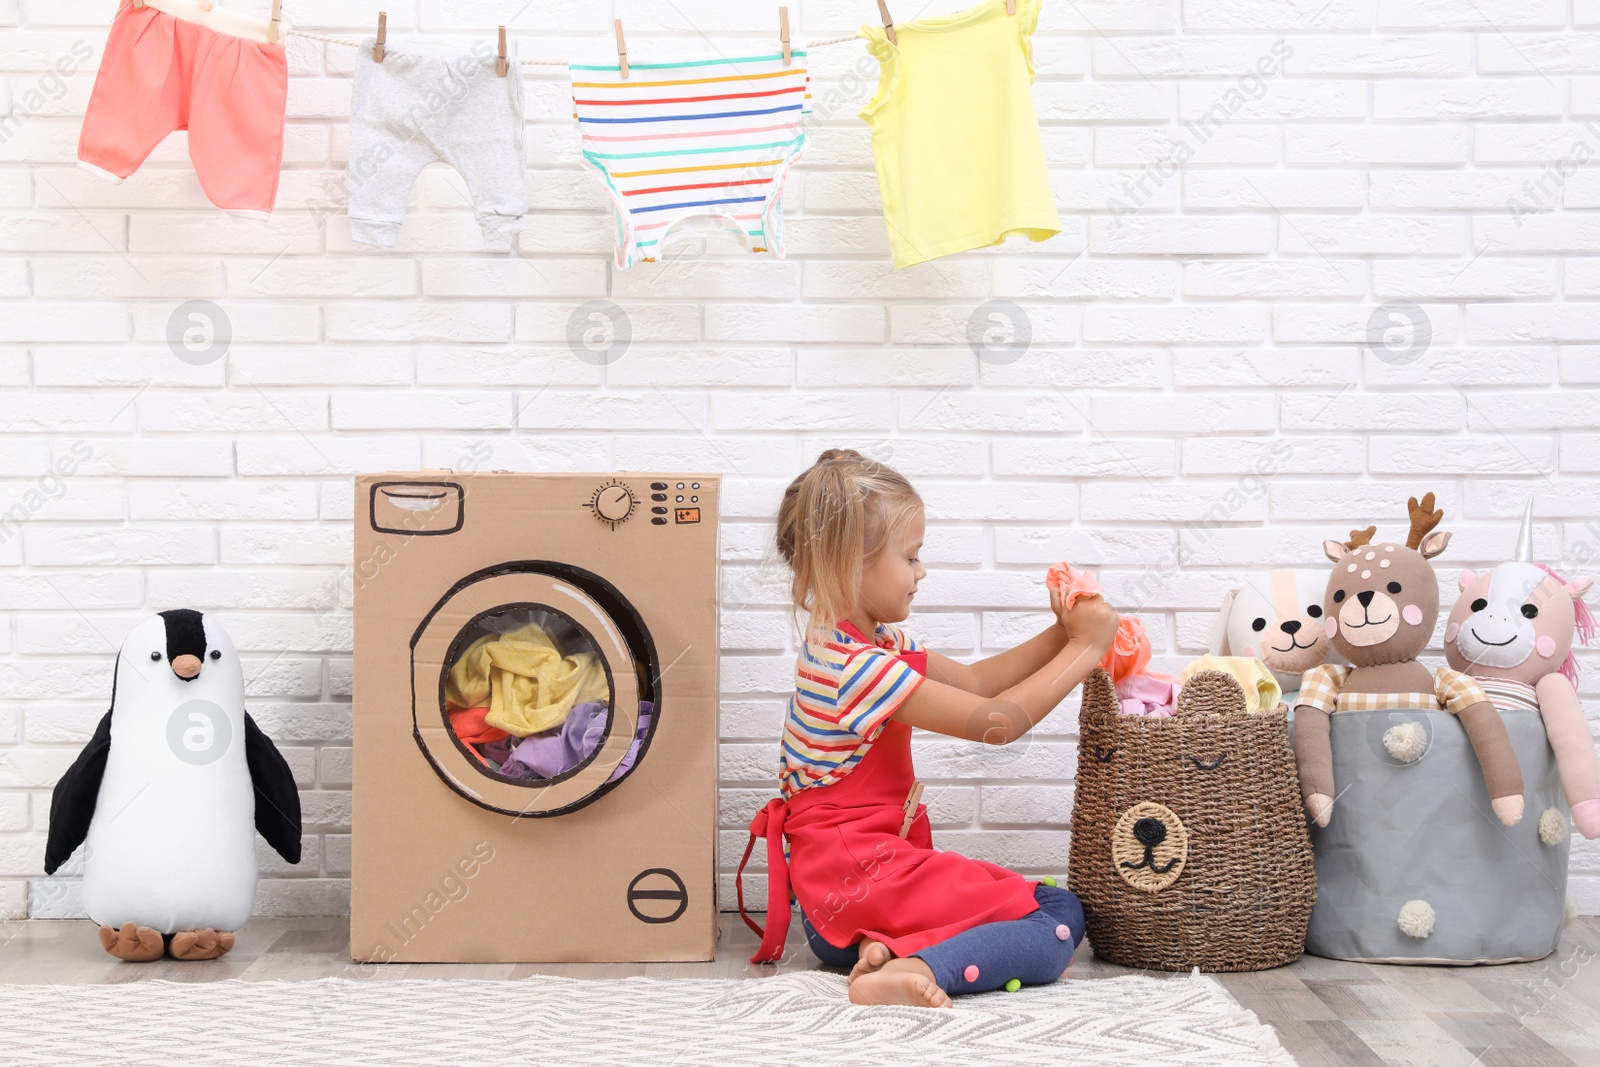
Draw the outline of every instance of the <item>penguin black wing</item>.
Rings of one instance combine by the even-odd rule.
[[[247,766],[252,779],[255,797],[255,824],[258,832],[288,863],[297,864],[301,858],[301,812],[297,788],[288,764],[271,740],[246,712],[244,717]]]
[[[53,791],[44,869],[47,875],[53,874],[73,853],[86,838],[95,812],[99,791],[110,751],[112,712],[108,710],[99,723],[89,743],[59,780]]]

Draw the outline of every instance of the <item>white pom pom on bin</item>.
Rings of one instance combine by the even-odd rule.
[[[1389,728],[1383,735],[1383,744],[1390,755],[1395,759],[1404,763],[1414,763],[1426,752],[1428,740],[1426,730],[1419,722],[1405,722]]]
[[[1553,807],[1549,807],[1541,814],[1538,821],[1538,835],[1542,843],[1548,846],[1554,846],[1559,844],[1570,835],[1566,820],[1560,811]]]
[[[1421,900],[1411,900],[1402,906],[1398,918],[1397,924],[1400,931],[1410,937],[1421,939],[1427,937],[1433,932],[1436,916],[1433,908],[1428,902]]]

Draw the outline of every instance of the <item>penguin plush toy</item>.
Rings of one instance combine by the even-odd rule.
[[[242,666],[230,638],[219,624],[193,609],[163,611],[134,627],[116,658],[111,705],[86,748],[54,787],[44,871],[52,874],[86,841],[82,881],[83,903],[108,954],[130,961],[219,958],[233,947],[234,934],[250,915],[257,880],[256,831],[291,865],[301,859],[299,797],[288,763],[245,711]]]

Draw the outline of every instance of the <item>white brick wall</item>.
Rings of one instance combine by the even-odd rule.
[[[563,71],[526,69],[531,215],[517,256],[484,255],[458,176],[432,168],[419,180],[399,250],[381,254],[352,243],[341,212],[352,50],[293,40],[285,176],[271,222],[236,221],[207,206],[176,134],[123,186],[106,185],[71,165],[111,0],[0,0],[0,277],[0,513],[29,520],[0,539],[0,914],[20,914],[41,863],[50,789],[105,708],[115,646],[142,613],[187,604],[220,613],[249,661],[250,707],[288,755],[304,791],[309,860],[297,871],[268,860],[259,907],[276,913],[342,911],[349,851],[350,625],[345,594],[353,472],[424,464],[549,470],[704,466],[725,471],[723,861],[737,860],[747,817],[765,797],[791,656],[781,573],[764,554],[781,485],[824,446],[853,443],[914,477],[929,502],[929,576],[913,626],[934,645],[964,656],[1000,650],[1042,623],[1042,567],[1063,556],[1097,568],[1122,606],[1146,618],[1169,671],[1200,650],[1219,594],[1250,567],[1317,561],[1320,539],[1370,521],[1395,528],[1408,494],[1436,490],[1455,536],[1443,576],[1502,557],[1530,492],[1538,498],[1540,556],[1593,575],[1600,539],[1600,177],[1600,4],[1597,0],[1189,0],[1047,0],[1036,46],[1038,106],[1063,224],[1058,238],[890,272],[866,129],[854,113],[876,80],[875,65],[855,43],[814,53],[815,142],[785,191],[790,256],[782,262],[726,250],[615,272],[604,198],[578,159]],[[929,737],[918,754],[944,844],[1040,874],[1064,869],[1075,754],[1070,701],[1023,746],[1000,751]],[[775,35],[772,7],[721,0],[550,0],[512,25],[526,57],[606,52],[612,14],[626,19],[633,57]],[[515,3],[390,3],[390,34],[487,38]],[[185,300],[214,300],[232,321],[228,357],[202,366],[179,360],[165,343],[168,320]],[[615,363],[579,359],[565,341],[575,308],[608,299],[627,312],[634,341]],[[1390,300],[1419,306],[1432,346],[1412,357],[1362,350],[1376,308]],[[966,330],[991,325],[989,299],[1021,305],[1033,343],[1018,359],[975,359]],[[875,15],[868,0],[790,0],[798,40],[840,36]],[[368,33],[377,4],[286,4],[308,30]],[[1600,848],[1575,847],[1573,898],[1600,912]],[[1590,715],[1600,714],[1600,650],[1584,656]],[[35,883],[35,913],[70,913],[74,902]]]

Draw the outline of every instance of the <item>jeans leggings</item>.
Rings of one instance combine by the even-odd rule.
[[[1020,919],[980,925],[912,954],[930,967],[941,989],[950,994],[987,992],[1004,987],[1013,978],[1025,985],[1049,984],[1057,980],[1066,969],[1084,935],[1083,909],[1077,897],[1065,888],[1039,884],[1034,893],[1039,909]],[[802,914],[804,932],[815,955],[824,965],[848,968],[858,960],[859,945],[837,948],[822,938]]]

